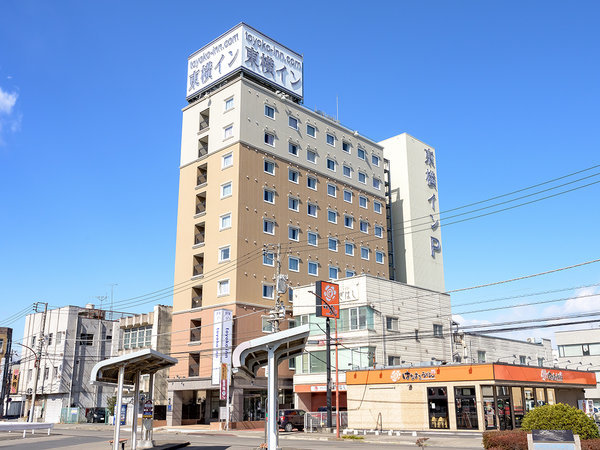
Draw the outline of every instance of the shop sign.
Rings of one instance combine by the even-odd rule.
[[[436,379],[436,372],[435,368],[430,370],[417,371],[405,370],[393,370],[390,376],[391,381],[395,383],[401,381],[421,381],[432,380]]]
[[[213,317],[213,352],[212,375],[212,385],[220,385],[220,372],[222,363],[231,364],[232,331],[233,325],[233,314],[231,310],[223,309],[214,310]]]
[[[327,390],[327,386],[325,385],[311,385],[310,387],[310,391],[313,392],[326,392]],[[344,384],[340,384],[339,387],[339,391],[346,391],[348,387]],[[335,383],[333,383],[332,387],[332,391],[336,391]]]
[[[339,284],[322,281],[318,281],[316,284],[316,316],[330,318],[339,319],[340,312],[339,311]]]
[[[15,394],[18,392],[19,378],[19,369],[14,369],[12,375],[10,389],[10,394]]]
[[[241,70],[258,77],[269,84],[300,99],[303,97],[303,57],[264,35],[246,24],[241,23],[221,36],[191,55],[188,60],[186,99],[191,97],[210,88],[226,77]]]
[[[585,372],[570,370],[553,370],[545,368],[525,367],[521,366],[499,365],[494,365],[494,371],[495,379],[504,380],[510,380],[530,382],[543,382],[559,384],[571,384],[596,385],[596,380],[594,372]]]
[[[426,168],[425,173],[425,180],[428,188],[434,191],[432,194],[427,200],[431,207],[434,214],[436,212],[436,201],[437,183],[435,167],[435,156],[433,150],[425,147],[425,164]],[[431,257],[435,259],[436,253],[441,253],[441,241],[436,237],[432,235],[430,237],[430,243]],[[439,228],[439,216],[437,219],[433,213],[430,214],[432,234]]]
[[[563,380],[563,376],[562,372],[550,371],[551,370],[542,369],[541,372],[541,377],[542,381],[553,381],[562,382]]]
[[[221,365],[220,378],[220,400],[225,400],[227,399],[228,389],[228,364],[226,363],[222,363]]]

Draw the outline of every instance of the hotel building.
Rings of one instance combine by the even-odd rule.
[[[286,320],[280,322],[284,330],[292,319],[292,289],[322,279],[339,279],[364,274],[379,278],[413,282],[443,291],[443,273],[440,230],[427,222],[419,238],[402,239],[405,221],[428,215],[438,207],[434,149],[404,133],[384,143],[376,143],[332,118],[303,106],[303,57],[242,23],[190,56],[188,62],[187,106],[183,108],[179,195],[175,263],[171,352],[180,362],[169,373],[167,422],[172,425],[218,421],[221,407],[227,406],[219,392],[219,366],[230,361],[231,347],[272,330],[267,316],[281,291]],[[262,371],[253,383],[234,376],[229,389],[232,421],[263,419],[265,415],[266,379]],[[280,405],[293,407],[292,369],[285,362],[279,369]],[[279,272],[287,277],[287,292],[274,282],[280,261]],[[398,160],[391,172],[383,152],[392,152]],[[407,183],[419,183],[419,187],[409,200]],[[396,204],[405,208],[393,216],[389,210]],[[389,182],[396,176],[407,181]]]

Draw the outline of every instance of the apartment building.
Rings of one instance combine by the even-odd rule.
[[[340,296],[340,318],[338,322],[338,336],[340,344],[338,348],[338,372],[340,387],[340,408],[347,407],[346,388],[346,371],[379,367],[403,367],[447,364],[452,362],[450,295],[364,274],[338,281]],[[305,354],[289,362],[295,370],[294,389],[296,407],[309,411],[317,411],[319,407],[326,406],[326,381],[325,318],[315,316],[316,305],[314,284],[294,289],[293,310],[296,325],[310,324],[311,332]],[[332,347],[332,366],[335,366],[335,355]],[[332,334],[335,327],[331,324]]]
[[[42,329],[43,341],[41,347],[42,354],[38,374],[34,420],[49,422],[60,422],[63,408],[73,409],[75,415],[85,416],[86,409],[107,407],[107,398],[114,395],[114,389],[104,386],[95,386],[90,383],[91,368],[99,361],[111,357],[112,338],[118,330],[118,321],[108,319],[105,311],[90,304],[85,307],[67,306],[47,311],[45,321],[42,312],[30,314],[26,316],[23,340],[24,345],[21,357],[18,394],[28,396],[24,411],[29,411],[34,382],[35,364],[35,356],[32,350],[37,350]]]
[[[174,284],[178,287],[174,295],[171,351],[180,361],[170,372],[169,393],[172,408],[167,417],[169,424],[208,422],[219,418],[219,408],[227,403],[219,397],[218,380],[214,375],[223,359],[219,356],[218,335],[230,326],[214,317],[231,317],[233,346],[271,330],[265,316],[274,305],[278,292],[274,280],[279,260],[281,273],[287,275],[289,291],[282,296],[288,320],[292,318],[290,291],[320,278],[334,280],[364,273],[383,278],[390,278],[386,190],[383,147],[335,120],[302,106],[302,86],[292,81],[302,81],[302,57],[244,24],[240,24],[189,58],[188,104],[183,110],[179,199]],[[234,377],[231,390],[232,421],[258,419],[264,417],[265,377],[260,377],[252,383]],[[292,405],[292,373],[286,364],[280,370],[281,405]],[[219,78],[219,73],[230,60],[240,68]],[[253,64],[260,58],[275,65]]]

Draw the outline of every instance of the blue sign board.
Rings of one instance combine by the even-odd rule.
[[[121,407],[121,416],[120,425],[124,425],[126,424],[127,408],[127,404],[122,404]]]

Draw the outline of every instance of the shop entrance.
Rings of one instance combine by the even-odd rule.
[[[505,386],[496,386],[497,393],[497,412],[499,428],[501,430],[513,430],[511,403],[509,387]]]

